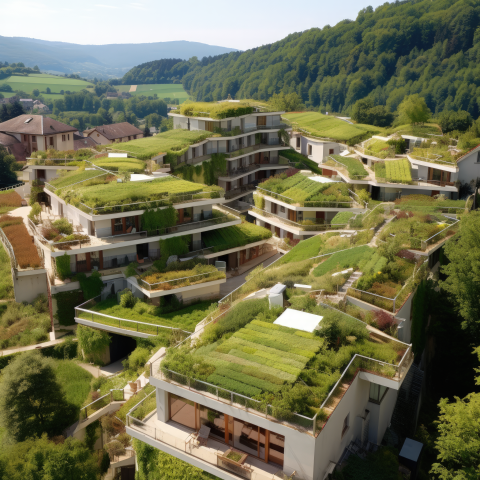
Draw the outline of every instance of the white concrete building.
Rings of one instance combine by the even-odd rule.
[[[342,151],[346,150],[346,146],[332,141],[318,139],[302,134],[298,132],[294,132],[291,139],[290,144],[295,150],[320,165],[329,155],[339,155]]]

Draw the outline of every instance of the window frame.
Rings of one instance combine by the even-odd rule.
[[[310,156],[313,154],[313,149],[311,144],[308,144],[307,147],[307,155]]]
[[[344,436],[348,431],[350,427],[349,422],[350,413],[348,413],[343,422],[341,437],[343,439]]]

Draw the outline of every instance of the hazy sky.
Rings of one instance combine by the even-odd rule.
[[[322,27],[328,24],[333,25],[346,18],[355,19],[359,10],[369,5],[376,7],[383,4],[386,0],[277,0],[273,2],[264,0],[244,0],[240,1],[214,0],[85,0],[81,2],[69,0],[16,0],[2,3],[2,18],[17,20],[1,22],[0,36],[18,36],[83,44],[135,43],[182,40],[196,41],[209,44],[241,49],[247,49],[280,40],[290,33],[301,31],[314,27]]]

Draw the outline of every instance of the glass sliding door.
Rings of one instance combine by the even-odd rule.
[[[283,468],[284,457],[284,453],[285,437],[282,435],[276,434],[272,432],[269,432],[268,453],[268,461],[275,463],[279,465]]]
[[[183,425],[192,429],[196,429],[196,406],[194,402],[188,400],[173,394],[169,393],[169,416],[171,420]]]
[[[234,439],[233,446],[238,449],[257,457],[259,456],[258,451],[259,426],[254,425],[234,418]]]
[[[210,428],[210,436],[215,438],[223,442],[226,442],[226,416],[222,413],[212,409],[206,407],[201,405],[197,405],[199,416],[200,426],[205,425]]]

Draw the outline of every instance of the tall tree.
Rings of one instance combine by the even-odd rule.
[[[12,166],[15,162],[15,158],[8,154],[7,150],[2,146],[0,144],[0,186],[9,186],[18,183],[17,176],[13,170],[12,171]]]
[[[3,370],[2,387],[0,391],[0,425],[5,428],[9,435],[16,441],[23,441],[29,437],[40,436],[44,433],[51,435],[57,435],[61,433],[72,417],[72,407],[66,400],[64,391],[56,379],[55,372],[51,364],[51,360],[44,357],[37,351],[31,351],[16,358]]]
[[[14,102],[10,109],[10,117],[13,118],[14,118],[25,113],[25,112],[21,103],[18,100]]]
[[[462,324],[463,328],[468,329],[477,341],[480,344],[480,219],[480,211],[475,211],[461,217],[460,230],[452,241],[446,243],[444,248],[445,254],[450,262],[441,269],[447,276],[446,280],[440,283],[441,288],[452,295],[457,309],[464,320]]]
[[[424,98],[420,97],[417,93],[409,96],[405,98],[399,106],[398,109],[401,115],[403,115],[409,119],[410,123],[415,124],[419,124],[427,122],[429,120],[431,113],[426,103]]]

